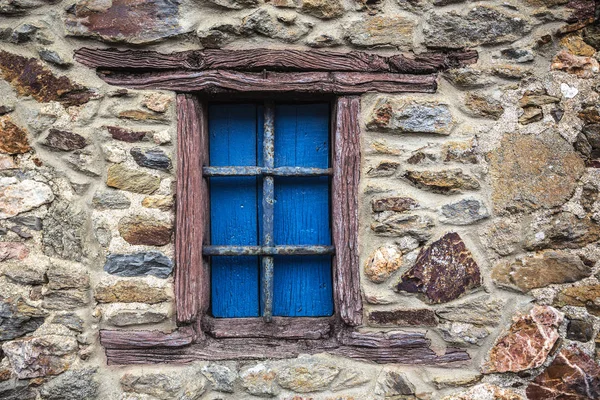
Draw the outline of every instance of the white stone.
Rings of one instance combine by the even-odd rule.
[[[51,188],[47,185],[43,183],[28,179],[19,182],[16,178],[12,177],[0,178],[0,219],[5,219],[9,218],[51,202],[55,199]]]
[[[564,97],[568,99],[574,98],[578,93],[579,92],[577,88],[569,86],[569,85],[565,83],[561,83],[561,91]]]

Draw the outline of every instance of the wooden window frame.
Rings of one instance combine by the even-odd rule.
[[[359,52],[339,53],[319,50],[307,51],[285,50],[205,50],[166,54],[147,51],[84,48],[75,52],[76,61],[96,69],[99,77],[110,84],[128,88],[173,90],[177,93],[177,185],[175,253],[175,295],[177,328],[174,332],[115,330],[100,330],[100,340],[105,349],[108,364],[184,363],[199,360],[248,360],[296,357],[300,354],[330,353],[357,359],[386,363],[441,365],[465,363],[470,360],[469,353],[460,349],[448,348],[445,354],[438,355],[431,348],[425,332],[361,332],[357,330],[363,319],[358,248],[358,193],[360,169],[360,95],[367,92],[396,93],[416,92],[435,93],[437,73],[451,67],[458,67],[477,62],[477,53],[470,50],[445,53],[428,53],[417,56],[395,55],[387,57]],[[209,222],[209,200],[207,179],[203,177],[202,166],[208,165],[207,99],[217,99],[222,94],[236,93],[236,99],[283,95],[287,98],[310,96],[333,99],[332,132],[332,237],[336,251],[333,262],[334,317],[275,317],[268,323],[261,318],[212,318],[207,314],[210,300],[210,278],[208,262],[202,254]]]

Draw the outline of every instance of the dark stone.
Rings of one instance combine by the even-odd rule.
[[[501,55],[506,58],[513,60],[519,63],[530,62],[534,60],[534,55],[532,51],[528,49],[522,49],[508,48],[501,51]]]
[[[33,400],[37,398],[35,391],[30,388],[28,381],[12,380],[7,380],[9,381],[0,382],[0,399],[7,400]],[[2,10],[2,6],[0,3],[0,11]]]
[[[407,396],[414,395],[415,391],[415,387],[408,379],[404,373],[389,369],[384,369],[378,378],[375,389],[375,394],[383,395],[386,399],[389,398],[393,399],[398,398],[406,398],[401,396]]]
[[[0,297],[0,341],[11,340],[17,338],[34,331],[45,322],[44,313],[40,310],[26,304],[21,298],[14,301]]]
[[[436,326],[437,322],[434,310],[428,309],[398,309],[400,310],[382,311],[371,311],[368,316],[368,321],[370,325],[375,326]]]
[[[43,228],[43,223],[41,218],[33,216],[18,216],[7,219],[11,222],[28,228],[35,231],[41,231]]]
[[[108,256],[104,269],[107,273],[123,277],[128,277],[148,275],[153,275],[160,278],[166,278],[172,273],[173,267],[172,260],[160,252],[153,251],[144,253],[128,254],[112,254]]]
[[[592,323],[584,320],[574,319],[569,321],[566,335],[567,339],[573,340],[581,342],[588,342],[593,339],[594,335],[594,329]]]
[[[71,132],[58,130],[59,129],[50,129],[49,134],[46,138],[44,144],[50,148],[65,151],[69,151],[74,150],[81,149],[87,146],[87,140],[82,136]]]
[[[398,284],[397,289],[411,293],[422,293],[427,301],[431,303],[443,303],[456,299],[471,289],[481,286],[482,281],[479,269],[471,254],[458,234],[453,232],[445,235],[440,239],[421,251],[413,267],[402,276],[402,281]]]
[[[0,116],[7,114],[13,111],[14,111],[14,106],[9,104],[4,104],[0,105]]]
[[[67,33],[72,36],[89,37],[109,42],[123,42],[137,44],[141,44],[154,42],[183,33],[183,29],[179,24],[179,0],[114,0],[108,3],[101,0],[79,0],[73,7],[68,8],[65,22]]]
[[[140,131],[132,131],[127,129],[114,126],[107,126],[108,131],[114,139],[130,143],[140,141],[145,137],[148,132]]]
[[[557,123],[561,121],[564,114],[564,110],[562,108],[558,107],[555,108],[550,111],[550,113],[551,115],[555,121]]]
[[[54,64],[60,67],[66,67],[72,64],[71,62],[63,59],[60,54],[55,51],[48,49],[42,49],[38,51],[39,57],[43,60],[52,64]]]
[[[85,104],[94,96],[93,92],[87,88],[72,82],[68,77],[64,76],[57,77],[36,58],[28,58],[4,51],[0,49],[0,71],[3,75],[3,79],[10,83],[16,90],[19,95],[24,96],[31,96],[39,102],[48,102],[55,101],[60,102],[64,107],[69,106]]]
[[[569,400],[579,400],[600,399],[600,368],[593,359],[581,350],[575,344],[561,350],[561,351],[547,369],[538,376],[529,385],[526,390],[527,399],[532,400],[562,399]]]
[[[384,198],[376,199],[372,200],[372,208],[374,212],[391,211],[395,211],[400,212],[409,211],[420,207],[417,201],[411,198],[407,197],[388,197]]]
[[[34,39],[35,33],[40,29],[34,25],[28,24],[22,24],[15,28],[12,32],[9,41],[13,43],[18,44],[32,41]]]
[[[96,399],[98,394],[99,384],[95,377],[97,370],[96,368],[85,368],[77,370],[69,370],[44,385],[40,391],[41,395],[44,400],[91,400]]]
[[[16,233],[18,236],[24,239],[29,239],[33,238],[33,235],[30,233],[26,231],[24,231],[22,227],[18,225],[16,225],[9,228],[12,232]]]
[[[137,164],[143,167],[154,169],[163,170],[167,170],[171,169],[171,161],[169,157],[163,151],[159,149],[155,149],[145,150],[138,148],[132,148],[130,152]]]

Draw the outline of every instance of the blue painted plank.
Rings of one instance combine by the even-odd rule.
[[[275,192],[274,239],[276,245],[331,245],[329,177],[313,177],[311,178],[275,178]],[[333,300],[331,256],[275,256],[274,295],[273,314],[279,316],[327,316],[333,314]],[[276,107],[275,122],[275,158],[276,166],[295,166],[325,168],[329,168],[329,106],[325,104],[307,104],[305,105],[280,105]]]
[[[257,209],[260,201],[258,196],[257,177],[223,177],[210,179],[211,225],[211,245],[259,245]],[[229,105],[211,105],[209,109],[210,161],[211,166],[257,166],[257,107],[253,104],[231,104]],[[259,257],[244,256],[246,257],[211,257],[211,272],[212,314],[216,317],[254,317],[259,315]]]

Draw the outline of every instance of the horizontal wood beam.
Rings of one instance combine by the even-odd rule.
[[[203,328],[207,333],[216,338],[239,338],[243,337],[262,338],[299,339],[324,339],[330,336],[332,326],[332,322],[330,318],[295,318],[273,317],[270,323],[265,323],[262,318],[242,318],[220,319],[205,317],[203,320]]]
[[[437,88],[436,75],[414,75],[390,73],[332,72],[307,72],[289,73],[275,72],[255,73],[226,70],[188,71],[175,71],[148,73],[139,73],[112,71],[99,71],[99,77],[109,84],[136,89],[170,90],[180,92],[195,92],[216,93],[223,92],[284,93],[288,92],[303,93],[345,94],[361,94],[367,92],[397,93],[412,92],[434,93]]]
[[[182,347],[187,346],[193,343],[195,339],[195,332],[193,328],[188,326],[180,328],[170,333],[158,331],[139,331],[117,330],[100,330],[100,341],[103,347],[114,349],[125,349],[130,348],[141,349]]]
[[[201,70],[220,69],[247,71],[261,71],[265,69],[275,71],[337,71],[360,72],[388,72],[418,74],[430,74],[475,63],[479,54],[473,50],[422,53],[417,55],[408,55],[400,54],[387,57],[375,54],[354,51],[345,53],[320,50],[303,51],[299,50],[276,50],[264,49],[230,50],[211,49],[180,52],[166,54],[153,51],[81,48],[75,51],[75,60],[91,68],[141,70],[174,70],[179,69],[197,71]]]

